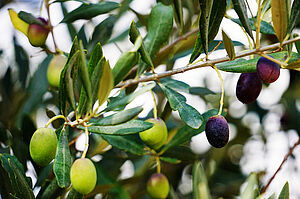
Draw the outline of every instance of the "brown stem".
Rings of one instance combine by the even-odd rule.
[[[50,6],[49,1],[45,1],[46,3],[46,8],[48,17],[48,21],[50,29],[50,30],[52,37],[55,49],[55,51],[56,53],[58,48],[55,40],[54,32],[53,31],[53,27],[51,23],[50,12]]]
[[[280,165],[276,171],[273,175],[269,180],[266,186],[262,189],[261,194],[265,193],[271,183],[277,174],[281,169],[283,165],[287,160],[289,156],[291,156],[294,150],[300,143],[300,137],[298,140],[289,151],[285,156]]]
[[[157,74],[155,74],[137,79],[131,79],[124,82],[119,83],[116,87],[117,88],[125,87],[129,87],[137,84],[141,82],[146,82],[151,81],[158,80],[162,78],[185,72],[191,70],[202,67],[211,66],[220,63],[224,62],[229,61],[229,57],[222,57],[224,58],[220,58],[212,60],[208,60],[204,62],[197,64],[199,63],[192,65],[187,65],[183,67],[172,70]],[[283,42],[282,44],[278,43],[262,47],[258,49],[253,49],[236,55],[235,59],[266,51],[278,48],[282,47],[281,46],[296,42],[296,41],[300,41],[300,37],[298,37]]]

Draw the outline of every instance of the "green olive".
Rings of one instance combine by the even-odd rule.
[[[156,150],[160,148],[166,142],[168,135],[168,131],[166,126],[163,120],[159,119],[151,118],[145,121],[148,122],[153,123],[153,127],[149,129],[139,133],[140,138],[142,139],[144,143],[148,145],[150,147]]]
[[[81,158],[76,160],[73,164],[71,168],[70,175],[72,185],[74,189],[78,192],[82,194],[87,194],[89,193],[95,188],[97,180],[97,176],[96,169],[92,161],[86,158]]]
[[[55,157],[57,145],[58,142],[57,137],[53,129],[47,128],[38,128],[34,133],[30,141],[30,154],[32,158],[37,164],[41,166],[45,166],[49,164]]]
[[[150,178],[147,183],[147,191],[150,197],[153,198],[159,199],[163,199],[167,197],[169,192],[169,183],[167,178],[164,174],[158,173],[154,173]]]
[[[45,44],[50,30],[48,26],[47,27],[48,23],[44,18],[39,17],[38,20],[39,20],[45,25],[35,24],[30,24],[28,28],[27,36],[32,46],[39,47],[43,47]]]
[[[63,55],[55,55],[50,62],[48,66],[47,73],[47,78],[50,85],[54,87],[58,87],[59,85],[60,79],[60,75],[67,61],[67,58]]]

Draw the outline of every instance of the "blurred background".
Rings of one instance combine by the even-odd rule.
[[[218,172],[209,177],[210,191],[216,196],[231,198],[233,193],[238,193],[240,185],[251,172],[257,172],[260,177],[260,182],[264,185],[275,172],[285,155],[298,139],[300,128],[300,73],[294,71],[281,69],[280,78],[273,84],[263,86],[263,90],[255,103],[250,105],[245,105],[238,101],[235,95],[235,89],[239,74],[222,72],[225,89],[225,108],[228,112],[226,117],[230,127],[230,142],[226,149],[212,149],[207,141],[204,132],[194,137],[189,144],[193,152],[206,162],[206,167],[218,167]],[[11,68],[12,80],[17,76],[18,64],[15,57],[17,45],[23,46],[29,57],[29,75],[33,75],[42,61],[47,57],[45,53],[30,45],[26,36],[14,29],[9,17],[8,8],[12,8],[17,12],[22,10],[30,12],[36,16],[40,15],[46,17],[45,9],[40,10],[41,0],[0,0],[0,78],[4,77],[9,66]],[[138,21],[137,13],[141,16],[147,16],[156,2],[155,0],[133,0],[130,4],[131,10],[126,12],[114,25],[111,39],[103,47],[104,54],[111,66],[115,64],[121,54],[129,49],[132,45],[127,36],[119,37],[123,32],[127,30],[132,20]],[[275,178],[265,196],[269,196],[274,192],[279,193],[285,182],[289,180],[291,198],[300,198],[300,146],[287,161]],[[173,78],[187,83],[191,86],[207,87],[214,92],[220,93],[221,87],[218,77],[214,70],[210,68],[201,68],[173,76]],[[51,4],[51,18],[57,45],[62,51],[69,52],[72,42],[66,24],[60,24],[63,14],[60,4]],[[218,108],[219,95],[213,95],[197,96],[184,93],[188,103],[202,113],[212,108]],[[240,26],[228,19],[223,19],[221,26],[232,39],[244,45],[236,48],[236,53],[249,48],[247,38]],[[190,173],[191,165],[186,164],[182,173],[177,176],[180,180],[176,189],[183,195],[190,193],[192,189],[192,181]],[[91,37],[94,26],[105,19],[109,15],[102,15],[89,22],[81,20],[72,23],[78,32],[82,27],[87,38]],[[46,115],[45,106],[58,114],[58,108],[49,102],[45,105],[35,110],[33,114],[36,127],[43,127],[48,119]],[[143,104],[144,110],[139,117],[146,117],[153,107],[153,101],[150,93],[139,97],[127,107]],[[124,179],[132,177],[134,173],[134,165],[132,161],[127,161],[122,165],[120,178]],[[188,64],[190,53],[176,60],[173,64],[175,69]],[[66,9],[70,11],[77,7],[82,3],[74,1],[64,2]],[[275,42],[274,35],[262,35],[261,40],[266,43]],[[225,50],[217,50],[209,57],[212,59],[226,55]],[[248,0],[249,4],[254,14],[257,10],[256,0]],[[158,73],[166,70],[167,64],[162,64],[155,69]],[[229,17],[238,18],[233,9],[226,11]],[[76,145],[77,149],[82,150],[82,139],[78,139]],[[48,47],[53,49],[52,39],[49,35],[47,42]],[[10,107],[1,107],[0,113],[4,114]],[[179,120],[177,113],[172,112],[173,121]],[[48,92],[43,96],[43,100],[50,98],[52,94]],[[26,172],[32,179],[36,179],[34,172]],[[189,17],[187,9],[184,7],[184,18]],[[146,33],[146,29],[140,28],[143,37]],[[270,16],[266,15],[264,20],[271,21]],[[222,39],[220,31],[215,39]],[[193,21],[198,20],[194,15]],[[5,84],[5,80],[0,83]]]

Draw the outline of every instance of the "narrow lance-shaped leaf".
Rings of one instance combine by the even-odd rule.
[[[247,14],[247,8],[244,0],[232,0],[233,6],[234,9],[239,17],[240,20],[245,30],[249,35],[253,40],[254,38],[251,29],[250,23]]]
[[[281,191],[279,196],[278,199],[289,199],[289,184],[287,181]]]
[[[108,61],[106,61],[103,67],[103,70],[101,78],[99,82],[99,89],[97,93],[98,93],[98,101],[99,105],[102,105],[107,99],[110,93],[114,86],[114,80],[112,72]]]
[[[232,41],[226,33],[222,30],[222,36],[225,48],[230,60],[234,60],[235,58],[235,51],[234,46]]]
[[[79,7],[67,14],[65,16],[61,23],[71,23],[79,19],[90,19],[101,14],[104,14],[109,12],[119,7],[119,4],[115,2],[107,1],[103,2],[101,2],[97,4],[83,4]]]
[[[167,42],[169,38],[169,36],[173,27],[173,11],[172,6],[166,6],[161,3],[159,3],[153,7],[151,11],[150,16],[148,20],[148,32],[144,42],[146,50],[148,51],[151,58],[152,60],[156,54],[159,50],[163,44]],[[140,61],[138,71],[138,75],[140,75],[147,69],[147,65],[141,62]]]
[[[288,10],[288,0],[271,0],[272,12],[272,18],[274,30],[279,41],[279,42],[283,42],[283,41],[285,38],[287,33],[288,23],[288,15],[289,17]]]
[[[271,25],[265,21],[261,20],[260,28],[260,32],[266,34],[275,34],[274,30],[272,26],[273,25]],[[252,18],[249,18],[250,23],[252,31],[256,31],[256,28]],[[241,27],[242,25],[241,20],[237,18],[237,19],[232,18],[231,20],[236,23],[240,25]]]
[[[208,54],[208,47],[209,43],[208,39],[209,31],[209,26],[210,18],[212,7],[214,0],[199,0],[201,12],[199,23],[199,29],[201,40],[201,42],[203,46],[205,54]]]
[[[38,24],[42,26],[46,25],[44,24],[43,23],[43,22],[37,18],[32,15],[31,13],[27,13],[27,12],[22,11],[18,13],[18,17],[24,21],[29,24]]]
[[[183,10],[182,1],[180,0],[173,0],[174,13],[175,19],[176,22],[179,28],[179,32],[182,33],[184,25],[183,14]]]
[[[154,66],[151,58],[148,52],[145,47],[144,42],[142,42],[141,46],[138,51],[140,53],[141,57],[141,58],[146,64],[152,68],[154,68]],[[130,41],[133,43],[135,43],[138,37],[140,37],[140,33],[136,26],[136,24],[133,20],[130,26],[129,33]]]
[[[211,197],[205,172],[200,161],[196,161],[193,166],[192,174],[193,188],[193,199],[210,199]]]
[[[96,43],[99,42],[103,45],[107,43],[107,42],[110,38],[112,34],[113,28],[118,18],[116,16],[112,15],[111,15],[96,26],[92,35],[92,39],[90,42]]]
[[[290,34],[293,30],[297,24],[300,24],[300,1],[298,0],[294,0],[293,3],[290,16],[289,22],[288,29],[287,33]]]
[[[11,21],[15,29],[20,31],[27,36],[27,35],[29,24],[24,21],[23,20],[19,18],[18,14],[12,9],[8,9]]]
[[[240,197],[242,199],[255,199],[256,197],[256,190],[258,185],[257,176],[255,173],[251,173],[253,174],[250,174],[246,181],[247,183],[246,187],[245,188],[241,194]]]
[[[71,161],[71,157],[68,142],[68,127],[63,127],[60,132],[57,148],[56,154],[53,167],[53,170],[57,180],[59,187],[64,188],[69,187],[70,183],[70,175]]]

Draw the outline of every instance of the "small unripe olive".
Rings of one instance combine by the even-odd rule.
[[[168,131],[166,126],[163,120],[159,119],[151,118],[145,121],[148,122],[153,123],[153,127],[151,127],[151,128],[139,133],[140,138],[142,139],[144,143],[148,145],[150,147],[156,150],[157,149],[158,149],[166,142],[168,134]]]
[[[49,164],[55,157],[58,140],[56,135],[53,129],[47,128],[38,128],[34,133],[30,141],[30,154],[32,158],[37,164],[41,166],[45,166]]]
[[[228,124],[226,120],[223,116],[219,115],[217,115],[209,118],[206,124],[205,129],[206,136],[209,143],[214,147],[219,148],[223,147],[228,143],[229,137],[229,128]]]
[[[169,192],[169,183],[167,178],[164,174],[158,173],[154,173],[150,178],[147,183],[147,192],[151,198],[159,199],[163,199],[167,197]]]
[[[46,20],[42,18],[38,18],[44,25],[45,26],[38,24],[30,24],[28,28],[27,36],[31,45],[37,47],[41,47],[45,45],[46,41],[47,38],[50,30],[49,29],[47,26],[47,22]]]
[[[78,192],[82,194],[87,194],[91,192],[95,187],[97,180],[97,174],[96,169],[92,161],[86,158],[80,158],[75,161],[72,166],[70,172],[70,177],[73,188]]]
[[[47,78],[50,85],[54,87],[58,87],[59,86],[60,78],[61,71],[62,71],[66,63],[67,59],[64,55],[55,55],[50,62],[48,66],[47,73]]]
[[[276,63],[264,57],[260,57],[257,63],[257,72],[259,76],[264,83],[270,83],[274,82],[279,78],[280,72],[280,68],[279,64]]]
[[[236,95],[239,101],[245,104],[249,104],[254,102],[256,100],[260,93],[262,88],[262,83],[260,78],[257,73],[244,73],[242,74],[241,74],[237,83],[236,90]]]

